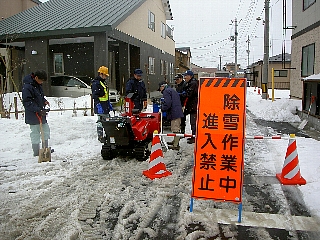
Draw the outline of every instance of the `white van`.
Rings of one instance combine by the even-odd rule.
[[[85,76],[74,76],[64,75],[60,75],[58,76],[51,76],[51,86],[52,96],[55,97],[72,97],[76,98],[82,96],[92,93],[90,85],[91,85],[92,78]]]

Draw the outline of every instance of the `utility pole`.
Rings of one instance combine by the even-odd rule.
[[[250,39],[248,34],[248,38],[246,42],[248,43],[247,50],[246,49],[247,53],[247,67],[249,67],[249,63],[250,49]]]
[[[237,18],[235,18],[235,72],[234,77],[237,77],[237,38],[238,34],[237,29]]]
[[[263,68],[262,75],[263,73],[262,80],[262,85],[261,83],[262,91],[262,99],[267,99],[268,91],[268,86],[267,88],[268,80],[268,76],[269,56],[269,1],[271,0],[265,0],[265,16],[264,35],[264,51]]]
[[[222,68],[221,63],[222,65],[221,59],[222,55],[219,55],[220,59],[219,71],[220,69],[220,72]]]

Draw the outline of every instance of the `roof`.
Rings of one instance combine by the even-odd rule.
[[[314,74],[302,79],[304,81],[316,81],[316,82],[320,81],[320,73],[318,74]]]
[[[49,36],[67,34],[101,32],[114,29],[117,25],[144,3],[147,0],[62,0],[50,0],[1,21],[0,22],[0,38],[4,39],[8,35],[16,35],[16,38],[26,38],[42,36]],[[165,11],[172,15],[171,12],[170,5],[166,6],[163,4]]]
[[[273,56],[269,58],[269,62],[282,62],[283,58],[283,55],[282,54],[278,54],[278,55]],[[284,55],[284,59],[287,63],[287,61],[291,61],[291,54],[287,53],[285,53]]]

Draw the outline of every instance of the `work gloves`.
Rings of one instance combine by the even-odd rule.
[[[109,102],[108,100],[109,106],[110,111],[114,111],[113,107],[110,101]]]
[[[103,114],[104,112],[102,107],[100,103],[99,103],[96,105],[98,114]]]
[[[47,114],[50,110],[51,109],[42,109],[41,111],[40,109],[39,115],[42,116],[46,116]]]

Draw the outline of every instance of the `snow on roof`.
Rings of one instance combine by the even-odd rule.
[[[302,79],[304,81],[320,81],[320,73],[318,74],[314,74]]]

